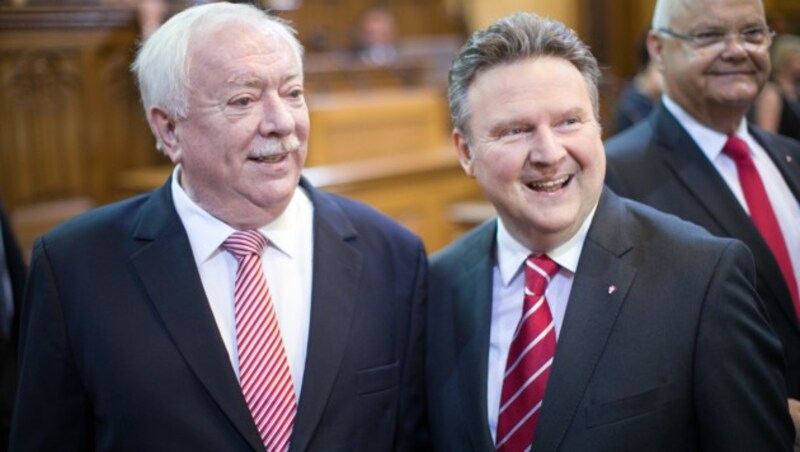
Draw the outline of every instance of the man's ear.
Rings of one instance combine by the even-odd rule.
[[[152,130],[156,137],[159,148],[174,164],[180,163],[182,158],[182,151],[176,131],[176,125],[170,114],[163,108],[157,106],[150,108],[149,117],[149,123]]]
[[[662,73],[664,72],[664,66],[662,53],[663,49],[663,41],[661,36],[654,30],[650,30],[647,35],[646,42],[647,47],[650,59],[658,71]]]
[[[459,159],[461,165],[467,175],[474,178],[474,174],[472,154],[470,148],[469,141],[462,131],[458,129],[454,129],[452,135],[453,140]]]

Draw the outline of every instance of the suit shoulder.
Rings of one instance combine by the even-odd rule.
[[[767,131],[751,124],[750,129],[757,141],[770,153],[785,153],[788,155],[792,155],[796,158],[800,158],[800,141],[793,138]]]
[[[604,142],[604,146],[609,159],[616,157],[630,157],[630,156],[643,153],[648,147],[653,135],[653,128],[649,120],[642,120],[624,131],[609,138]]]
[[[149,198],[150,194],[143,194],[114,203],[94,208],[60,224],[44,235],[45,239],[52,243],[63,242],[78,242],[95,239],[99,236],[113,235],[115,231],[125,231],[129,233],[136,218],[136,213]]]
[[[455,265],[463,265],[475,260],[481,258],[486,254],[491,252],[496,234],[497,226],[496,219],[491,219],[467,232],[445,248],[431,255],[430,260],[431,273],[442,272],[447,273]]]
[[[396,221],[385,214],[362,202],[341,196],[316,190],[315,195],[321,202],[326,202],[336,206],[343,212],[356,231],[362,234],[388,236],[395,240],[400,240],[407,243],[417,243],[421,242],[418,236]]]
[[[701,227],[670,214],[662,212],[635,201],[621,198],[626,205],[627,219],[620,219],[619,223],[627,225],[624,230],[632,247],[625,253],[625,261],[644,272],[649,272],[653,275],[658,275],[668,269],[672,281],[691,281],[699,284],[703,281],[710,281],[718,275],[717,271],[724,262],[736,268],[749,279],[755,282],[755,264],[750,250],[741,241],[731,238],[714,236]]]
[[[751,132],[759,138],[765,138],[773,143],[785,148],[800,151],[800,141],[792,137],[787,136],[765,130],[757,125],[751,123],[749,124]]]
[[[670,248],[678,250],[705,248],[713,248],[722,249],[734,243],[742,243],[738,240],[732,238],[715,236],[699,225],[685,220],[675,215],[661,211],[637,201],[625,198],[621,198],[628,210],[643,230],[648,232],[649,237],[670,244]]]

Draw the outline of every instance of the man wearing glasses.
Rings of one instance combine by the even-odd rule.
[[[663,102],[646,120],[609,140],[605,145],[608,155],[607,184],[619,194],[635,199],[699,224],[714,234],[741,239],[751,250],[757,266],[757,290],[768,311],[772,325],[782,342],[790,407],[797,429],[799,421],[800,373],[800,299],[798,295],[800,278],[800,142],[766,132],[747,122],[746,115],[765,83],[770,69],[769,49],[774,33],[767,25],[762,0],[657,0],[648,42],[649,53],[663,75]]]

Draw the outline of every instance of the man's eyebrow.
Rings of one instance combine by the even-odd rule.
[[[257,77],[247,74],[234,74],[226,79],[226,84],[239,86],[254,87],[260,87],[264,85],[264,81]],[[286,74],[282,79],[282,83],[298,80],[302,82],[304,78],[302,72],[297,71]]]
[[[563,117],[577,116],[581,117],[585,116],[587,114],[587,110],[585,108],[578,106],[576,106],[565,110],[561,113],[562,118]]]
[[[304,79],[303,72],[301,71],[295,71],[287,74],[283,79],[284,82],[298,80],[302,82]]]
[[[254,87],[261,86],[263,83],[258,78],[251,75],[243,74],[235,74],[226,79],[227,84],[243,86]]]

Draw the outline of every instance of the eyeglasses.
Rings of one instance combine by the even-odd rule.
[[[770,45],[776,32],[768,27],[753,27],[738,31],[731,32],[715,29],[704,30],[689,34],[680,33],[667,28],[658,28],[655,32],[660,33],[679,39],[688,43],[695,49],[702,50],[720,49],[724,47],[727,42],[729,35],[736,39],[746,48],[752,50],[761,50]]]

